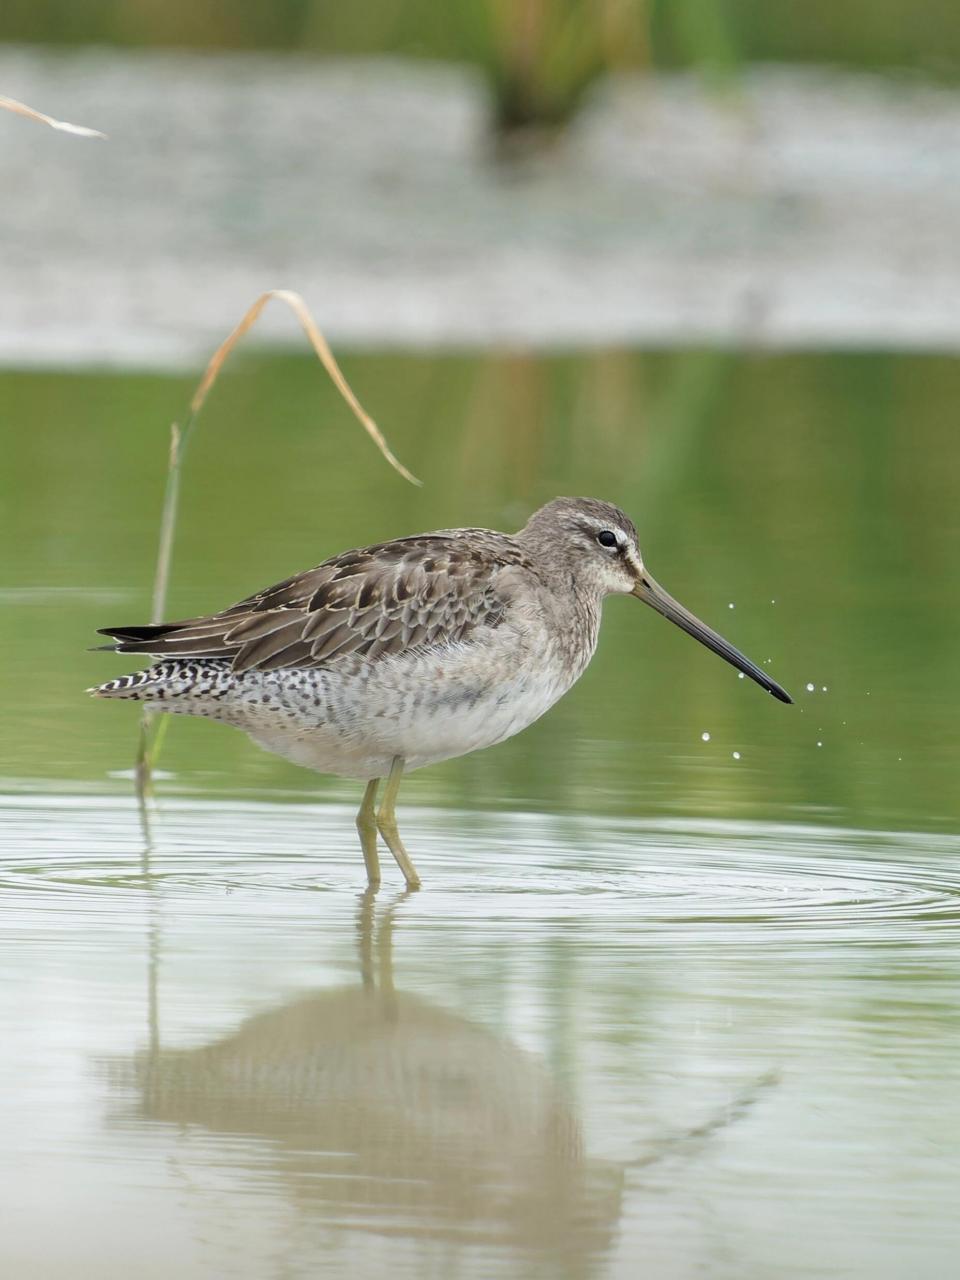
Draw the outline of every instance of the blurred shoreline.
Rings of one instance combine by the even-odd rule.
[[[499,160],[493,155],[484,82],[467,68],[389,59],[320,61],[295,55],[45,50],[10,46],[0,49],[0,90],[43,110],[106,131],[109,142],[79,141],[11,116],[2,119],[0,364],[179,368],[204,358],[263,289],[286,286],[302,292],[330,341],[347,348],[603,347],[621,345],[960,350],[960,92],[818,68],[751,67],[723,98],[684,73],[622,78],[601,84],[563,137]],[[259,340],[298,347],[303,339],[294,321],[277,310]]]

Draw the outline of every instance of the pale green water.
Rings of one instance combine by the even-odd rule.
[[[591,493],[621,502],[637,519],[651,571],[676,595],[772,671],[798,698],[785,709],[633,601],[610,602],[598,657],[577,689],[536,727],[501,748],[416,775],[405,786],[404,829],[427,888],[365,904],[352,820],[356,788],[305,774],[206,722],[172,725],[149,848],[128,791],[135,715],[84,699],[83,686],[136,664],[85,650],[97,625],[145,620],[168,421],[182,410],[189,379],[3,374],[4,425],[0,765],[0,1010],[4,1273],[37,1276],[397,1276],[944,1277],[955,1267],[960,1176],[960,830],[956,565],[960,540],[954,413],[960,376],[949,360],[854,357],[739,358],[694,353],[652,358],[615,353],[582,359],[353,359],[349,375],[425,488],[414,492],[386,471],[306,360],[262,359],[223,383],[190,456],[170,613],[211,609],[351,544],[455,522],[516,526],[532,505],[558,492]]]

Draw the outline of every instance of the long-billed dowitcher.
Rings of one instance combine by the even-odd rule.
[[[536,511],[516,535],[475,528],[441,530],[347,551],[215,614],[159,625],[103,628],[115,652],[148,653],[159,660],[145,670],[109,681],[90,691],[98,696],[148,702],[163,711],[204,716],[243,728],[260,746],[317,771],[367,781],[357,822],[369,882],[379,884],[378,829],[411,887],[421,882],[399,836],[395,808],[402,773],[499,743],[534,722],[580,678],[596,649],[603,599],[610,594],[634,594],[784,702],[792,700],[779,684],[666,593],[645,569],[633,522],[612,504],[585,498],[558,498]],[[375,798],[382,778],[387,778],[379,809]]]

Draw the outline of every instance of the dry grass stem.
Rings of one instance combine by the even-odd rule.
[[[36,110],[17,100],[0,95],[0,108],[4,109],[32,120],[45,124],[51,128],[78,136],[104,139],[108,136],[98,130],[56,119]]]
[[[286,303],[297,317],[316,354],[344,399],[387,461],[401,476],[417,486],[421,483],[393,454],[373,419],[363,409],[342,373],[325,339],[300,295],[290,290],[270,290],[261,295],[252,305],[232,332],[224,341],[211,359],[191,402],[190,411],[192,416],[199,412],[226,359],[240,338],[250,330],[269,301],[275,299]]]
[[[269,301],[275,299],[284,302],[296,315],[316,354],[346,402],[388,463],[405,479],[416,485],[421,483],[394,455],[374,420],[365,411],[347,382],[318,326],[300,295],[290,290],[270,290],[259,296],[211,358],[191,400],[183,427],[172,424],[169,458],[151,608],[151,622],[159,625],[164,619],[178,512],[181,471],[185,453],[201,410],[228,357],[238,342],[253,326]],[[152,789],[152,770],[158,756],[165,718],[154,728],[145,709],[141,719],[136,765],[137,794],[142,808]]]

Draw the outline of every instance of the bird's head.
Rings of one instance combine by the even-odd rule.
[[[591,584],[599,595],[615,594],[634,595],[706,646],[781,701],[789,704],[793,700],[782,687],[726,640],[687,610],[661,587],[647,570],[640,550],[636,528],[628,516],[614,505],[590,498],[558,498],[544,506],[531,517],[520,536],[562,559],[581,582]]]

